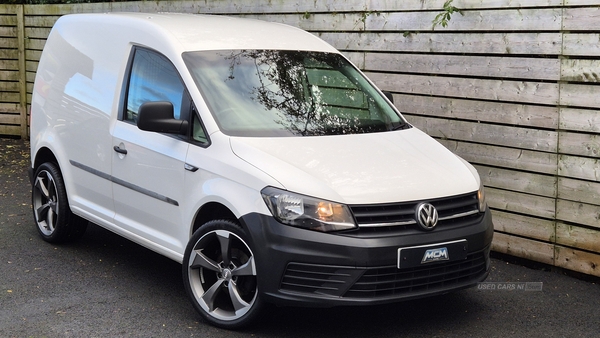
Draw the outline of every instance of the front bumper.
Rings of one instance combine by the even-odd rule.
[[[239,219],[244,227],[248,230],[257,268],[258,288],[266,301],[280,305],[327,307],[343,305],[364,305],[385,303],[445,293],[472,286],[486,279],[489,272],[490,261],[489,254],[494,231],[489,208],[475,223],[467,226],[401,234],[362,237],[340,233],[324,233],[297,228],[281,224],[270,216],[258,214],[250,214]],[[414,267],[398,269],[398,248],[426,246],[423,250],[437,248],[436,244],[457,241],[466,240],[466,259],[463,254],[460,260],[438,261]]]

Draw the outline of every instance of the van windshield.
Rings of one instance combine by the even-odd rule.
[[[215,51],[188,52],[183,54],[184,60],[222,132],[231,136],[304,136],[333,135],[380,132],[408,128],[408,124],[365,78],[339,54],[317,52],[266,50],[226,50]]]

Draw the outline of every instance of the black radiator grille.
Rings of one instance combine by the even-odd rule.
[[[393,298],[446,289],[454,285],[464,285],[470,282],[476,282],[485,274],[486,264],[483,252],[468,255],[465,260],[452,262],[438,263],[407,269],[399,269],[394,266],[389,266],[369,268],[358,268],[335,266],[293,263],[288,264],[280,286],[281,290],[304,293],[361,299]]]
[[[385,297],[430,291],[441,289],[464,283],[476,279],[486,271],[486,265],[484,255],[481,253],[469,255],[466,260],[413,268],[411,269],[398,269],[395,267],[388,267],[368,269],[362,276],[349,290],[346,294],[347,297],[356,298],[374,298]]]

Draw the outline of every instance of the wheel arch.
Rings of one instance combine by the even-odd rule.
[[[46,147],[42,147],[36,152],[34,160],[32,162],[34,171],[42,164],[47,162],[51,162],[55,164],[60,167],[57,158],[54,154],[50,149]]]
[[[35,157],[32,158],[31,162],[31,166],[28,170],[28,173],[30,184],[33,185],[35,180],[35,174],[39,166],[44,163],[49,162],[55,164],[61,172],[61,169],[57,159],[53,152],[47,147],[42,147],[35,152]]]
[[[196,214],[191,231],[190,236],[198,229],[203,225],[212,220],[223,219],[232,221],[238,224],[240,223],[234,213],[226,206],[218,202],[208,202],[200,207]]]

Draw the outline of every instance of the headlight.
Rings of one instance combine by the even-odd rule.
[[[326,232],[351,229],[356,227],[353,217],[349,209],[346,205],[336,203],[289,192],[271,187],[267,187],[261,191],[263,198],[274,217],[281,223],[302,228]]]
[[[484,187],[482,183],[480,183],[480,187],[477,194],[479,210],[481,212],[485,212],[487,204],[486,203],[485,196]]]

